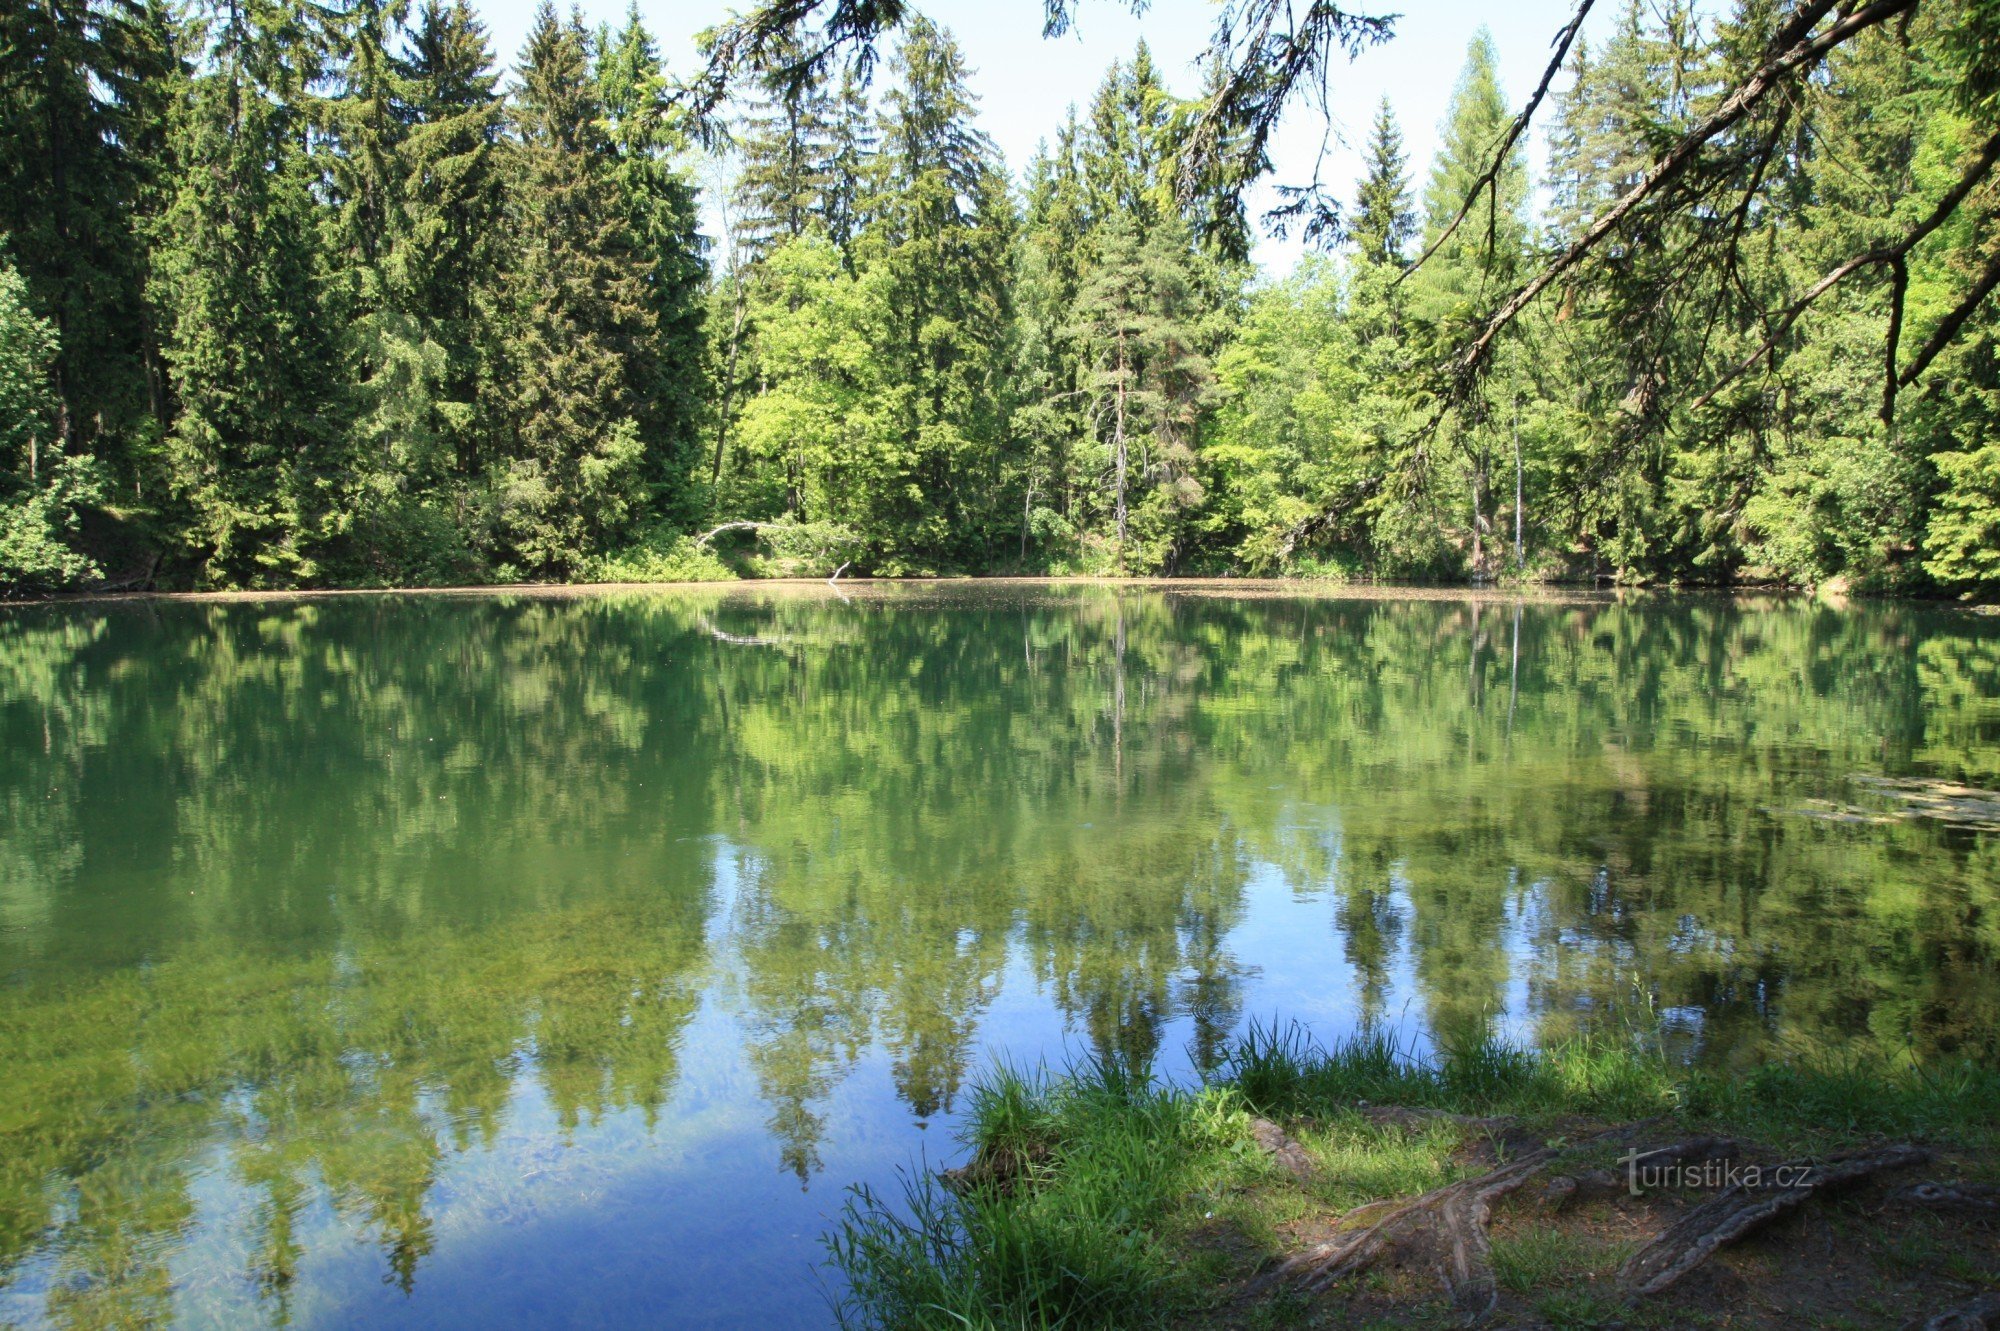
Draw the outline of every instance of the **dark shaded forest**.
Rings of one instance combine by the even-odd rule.
[[[701,67],[669,72],[639,14],[595,31],[545,4],[508,70],[466,0],[25,0],[0,15],[0,579],[14,591],[416,585],[813,574],[1095,573],[1793,583],[1980,598],[2000,590],[2000,262],[1999,3],[1971,0],[1638,5],[1563,28],[1539,89],[1503,89],[1486,35],[1472,34],[1435,159],[1419,172],[1386,100],[1369,130],[1362,180],[1284,184],[1275,214],[1247,210],[1277,117],[1394,28],[1389,18],[1255,0],[1225,12],[1211,57],[1178,88],[1141,45],[1018,171],[981,131],[964,52],[945,29],[897,5],[779,0],[703,35]],[[1305,235],[1316,251],[1287,276],[1261,278],[1249,260],[1258,227]]]

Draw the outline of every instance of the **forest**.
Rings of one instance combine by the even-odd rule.
[[[1491,38],[1472,35],[1433,162],[1412,163],[1390,101],[1368,126],[1362,179],[1282,183],[1282,207],[1257,217],[1246,202],[1279,116],[1393,30],[1391,17],[1255,0],[1225,10],[1211,59],[1181,78],[1135,48],[1026,163],[1006,163],[981,128],[965,52],[943,26],[880,0],[776,0],[703,35],[699,68],[669,71],[639,13],[600,29],[544,3],[520,52],[498,53],[468,0],[21,0],[0,18],[0,584],[14,592],[671,580],[769,574],[1095,574],[1796,584],[1983,599],[2000,592],[2000,183],[2000,5],[1993,0],[1740,0],[1723,10],[1629,0],[1585,34],[1582,0],[1538,89],[1502,88]],[[1305,236],[1314,251],[1289,274],[1260,274],[1249,256],[1264,227]]]

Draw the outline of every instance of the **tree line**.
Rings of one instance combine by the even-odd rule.
[[[1263,101],[1245,113],[1242,70],[1212,58],[1176,93],[1142,44],[1013,176],[979,125],[966,54],[941,26],[910,15],[887,62],[835,57],[803,26],[707,33],[710,69],[676,80],[638,15],[596,30],[544,3],[508,76],[467,0],[30,0],[0,20],[0,582],[19,588],[391,585],[557,578],[646,579],[748,572],[1297,574],[1387,578],[1613,577],[1636,581],[1775,579],[1961,595],[2000,588],[2000,364],[1990,292],[2000,247],[1983,0],[1931,0],[1845,37],[1758,101],[1774,52],[1815,32],[1823,7],[1744,0],[1720,19],[1629,1],[1595,43],[1567,28],[1548,100],[1546,160],[1531,163],[1486,35],[1474,37],[1426,177],[1416,180],[1387,100],[1368,129],[1365,175],[1337,202],[1300,189],[1267,222],[1302,229],[1321,251],[1278,279],[1257,276],[1242,186],[1263,169]],[[725,104],[697,95],[723,55],[735,58]]]

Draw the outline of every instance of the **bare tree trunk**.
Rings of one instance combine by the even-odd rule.
[[[728,346],[728,356],[718,419],[711,478],[711,488],[718,486],[724,463],[734,396],[742,330],[746,315],[746,305],[739,276],[735,284],[734,311]]]
[[[1484,577],[1485,569],[1484,538],[1485,520],[1482,504],[1482,467],[1475,461],[1471,482],[1472,527],[1471,536],[1471,576],[1476,581]]]
[[[1514,525],[1514,560],[1517,573],[1522,569],[1524,562],[1523,527],[1523,467],[1520,443],[1518,398],[1515,404],[1513,428],[1513,443],[1515,470]]]
[[[1122,572],[1127,533],[1127,508],[1126,493],[1128,462],[1126,430],[1126,399],[1128,366],[1123,331],[1119,334],[1118,383],[1115,401],[1114,447],[1114,502],[1116,542],[1120,571]]]

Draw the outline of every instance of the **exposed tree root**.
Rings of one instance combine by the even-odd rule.
[[[1928,1181],[1901,1188],[1889,1194],[1887,1201],[1893,1205],[1957,1211],[1974,1214],[2000,1215],[2000,1188],[1977,1184],[1948,1184]]]
[[[1709,1259],[1716,1251],[1800,1206],[1822,1190],[1836,1190],[1884,1170],[1908,1167],[1927,1161],[1928,1153],[1914,1146],[1897,1145],[1820,1164],[1800,1160],[1758,1171],[1759,1187],[1740,1182],[1687,1213],[1630,1258],[1620,1271],[1621,1280],[1638,1297],[1661,1293]]]
[[[1391,1208],[1367,1228],[1341,1236],[1292,1257],[1256,1282],[1251,1293],[1286,1284],[1306,1293],[1321,1293],[1370,1267],[1385,1256],[1404,1247],[1435,1246],[1439,1276],[1454,1304],[1470,1319],[1484,1318],[1498,1300],[1487,1229],[1492,1202],[1525,1184],[1557,1157],[1554,1149],[1543,1149],[1505,1164],[1481,1176],[1453,1183]],[[1348,1220],[1384,1205],[1377,1203],[1350,1213]]]
[[[1543,1203],[1554,1210],[1574,1202],[1600,1201],[1628,1192],[1633,1176],[1599,1168],[1551,1177],[1543,1193]],[[1628,1167],[1655,1169],[1669,1165],[1689,1166],[1736,1158],[1740,1150],[1735,1139],[1703,1136],[1626,1157]]]
[[[1255,1118],[1251,1124],[1251,1133],[1258,1146],[1273,1157],[1276,1163],[1300,1182],[1309,1182],[1315,1171],[1311,1159],[1301,1144],[1276,1124],[1267,1119]]]
[[[1295,1254],[1253,1282],[1245,1294],[1251,1298],[1280,1286],[1306,1294],[1321,1294],[1383,1262],[1432,1267],[1457,1310],[1472,1324],[1484,1319],[1498,1306],[1498,1289],[1488,1231],[1493,1203],[1548,1171],[1558,1160],[1579,1158],[1581,1148],[1634,1137],[1645,1125],[1633,1125],[1593,1135],[1569,1147],[1532,1150],[1479,1176],[1454,1182],[1407,1201],[1377,1201],[1349,1211],[1335,1237]],[[1930,1158],[1921,1148],[1901,1144],[1821,1163],[1798,1161],[1748,1171],[1748,1177],[1686,1213],[1627,1261],[1619,1273],[1622,1284],[1637,1298],[1668,1289],[1720,1249],[1823,1192],[1837,1190],[1883,1171],[1913,1166]],[[1629,1170],[1696,1165],[1736,1158],[1740,1146],[1730,1138],[1696,1137],[1625,1157]],[[1605,1200],[1622,1193],[1637,1174],[1594,1169],[1555,1175],[1542,1195],[1545,1203],[1560,1206],[1578,1198]],[[1928,1184],[1904,1191],[1917,1205],[1992,1205],[1987,1190]],[[1293,1139],[1260,1119],[1259,1141],[1275,1153]],[[1457,1120],[1493,1132],[1510,1125],[1500,1120]],[[1425,1120],[1404,1111],[1376,1120],[1407,1123]],[[1968,1331],[1984,1322],[1939,1322],[1939,1327]]]
[[[1907,1324],[1904,1331],[2000,1331],[2000,1293],[1988,1293],[1976,1297],[1964,1304],[1923,1321],[1913,1321]]]

